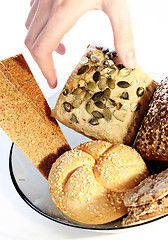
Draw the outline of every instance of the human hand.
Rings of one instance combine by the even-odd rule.
[[[57,79],[52,56],[52,52],[55,50],[61,54],[65,54],[65,46],[61,42],[62,39],[65,33],[69,31],[81,16],[85,13],[90,10],[101,10],[105,12],[108,16],[110,20],[112,27],[114,35],[114,42],[115,48],[120,59],[124,66],[130,68],[134,68],[136,64],[136,59],[135,54],[133,37],[130,20],[129,14],[129,10],[127,5],[126,0],[57,0],[31,0],[31,8],[25,25],[26,25],[28,32],[25,41],[27,47],[40,68],[44,76],[47,80],[50,87],[55,88],[57,84]]]

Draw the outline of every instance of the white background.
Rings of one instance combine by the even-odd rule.
[[[22,52],[28,62],[30,67],[46,98],[54,94],[64,83],[83,53],[88,43],[98,42],[113,48],[113,36],[108,18],[101,12],[96,11],[85,14],[64,38],[63,41],[67,48],[66,55],[62,56],[54,55],[54,59],[59,81],[58,88],[54,90],[50,89],[40,71],[24,45],[24,41],[26,34],[26,29],[24,25],[26,18],[30,8],[29,0],[0,0],[0,60]],[[30,240],[39,239],[41,240],[46,239],[103,239],[127,239],[146,238],[156,239],[166,235],[168,218],[164,218],[151,224],[125,231],[117,234],[92,232],[68,227],[58,224],[47,219],[37,213],[28,206],[20,197],[17,193],[11,181],[8,168],[10,146],[12,142],[4,132],[0,129],[0,240],[13,239],[22,240],[26,239]],[[135,41],[135,45],[138,63],[148,72],[152,72],[168,74],[168,27],[167,0],[129,0],[132,23]]]

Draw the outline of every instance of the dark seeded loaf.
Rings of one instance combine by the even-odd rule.
[[[158,161],[164,163],[168,163],[168,78],[164,78],[159,85],[153,95],[153,97],[149,106],[149,109],[147,114],[144,119],[143,123],[138,134],[135,144],[135,148],[139,151],[143,158],[144,159],[149,162],[150,161],[156,162]]]
[[[152,95],[157,85],[139,66],[132,70],[125,68],[120,62],[115,51],[112,52],[108,49],[101,46],[93,46],[89,45],[87,48],[85,53],[67,81],[59,97],[55,107],[51,115],[67,126],[93,139],[105,140],[114,143],[123,143],[128,145],[132,145],[147,109]]]

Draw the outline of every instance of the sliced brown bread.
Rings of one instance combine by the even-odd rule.
[[[0,80],[1,84],[0,89],[0,126],[38,169],[48,179],[48,174],[53,163],[64,151],[71,149],[65,138],[57,122],[49,116],[51,111],[45,98],[33,76],[22,54],[17,56],[4,60],[0,64]]]
[[[31,102],[35,107],[36,105],[36,109],[38,112],[46,117],[46,116],[51,119],[50,115],[51,111],[45,98],[36,81],[25,59],[21,53],[17,55],[1,61],[0,70],[2,71],[12,84],[14,84],[18,91],[22,92],[29,102]]]

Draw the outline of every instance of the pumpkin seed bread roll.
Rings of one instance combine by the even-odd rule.
[[[33,76],[22,54],[6,59],[0,62],[0,126],[7,134],[11,139],[29,159],[42,174],[46,179],[53,163],[61,154],[70,149],[70,147],[61,130],[57,122],[51,118],[50,113],[51,111],[45,98]]]
[[[153,168],[155,172],[159,169],[163,169],[168,166],[168,79],[167,77],[162,80],[153,95],[149,108],[139,132],[135,143],[135,147],[146,161],[152,169],[152,165],[155,166],[155,169]]]
[[[49,174],[48,180],[50,193],[54,203],[63,213],[72,219],[76,220],[76,221],[88,224],[101,224],[113,221],[121,217],[127,213],[127,209],[123,203],[123,201],[126,192],[136,186],[143,179],[148,176],[148,171],[143,160],[135,150],[128,146],[121,144],[114,146],[108,142],[99,140],[97,141],[92,141],[82,144],[81,144],[72,150],[68,151],[58,158],[56,162],[53,165]]]
[[[55,107],[51,115],[67,126],[93,139],[105,140],[115,144],[118,143],[123,143],[128,145],[132,145],[138,130],[141,124],[148,107],[151,97],[157,85],[138,65],[135,69],[127,69],[121,64],[115,51],[112,51],[99,45],[93,46],[89,45],[85,53],[67,81],[58,99]]]

